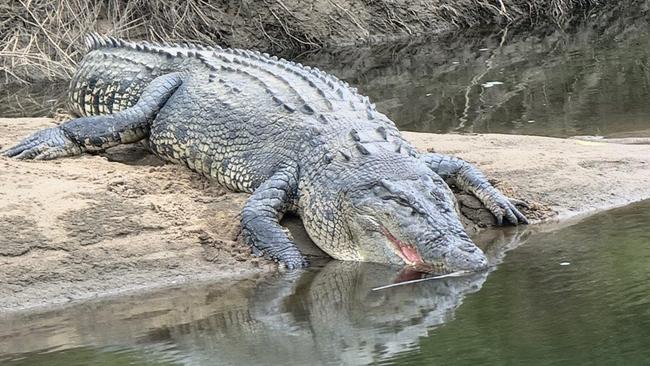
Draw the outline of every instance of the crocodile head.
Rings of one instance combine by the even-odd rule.
[[[361,260],[366,261],[410,266],[422,271],[438,273],[446,273],[465,270],[473,271],[487,268],[487,260],[482,250],[473,243],[465,231],[457,212],[456,201],[453,194],[447,185],[441,178],[429,174],[409,179],[381,179],[375,183],[351,190],[346,193],[344,214],[346,218],[348,232],[355,250]]]

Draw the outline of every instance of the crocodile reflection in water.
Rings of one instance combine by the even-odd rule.
[[[234,281],[193,286],[189,285],[145,294],[86,302],[41,313],[20,313],[0,319],[0,354],[22,359],[46,350],[58,349],[65,358],[89,348],[111,353],[116,351],[134,354],[146,353],[148,359],[162,359],[197,364],[249,364],[272,364],[367,363],[390,358],[401,352],[418,348],[420,339],[434,328],[452,320],[466,295],[478,291],[488,276],[487,272],[466,276],[433,280],[376,291],[371,290],[405,278],[398,270],[376,264],[332,261],[321,268],[313,268],[301,273],[270,273]],[[483,248],[493,264],[500,264],[505,252],[525,242],[531,228],[514,227],[509,231],[492,230],[481,233],[476,241],[488,244]]]
[[[189,358],[214,359],[226,364],[253,364],[262,361],[269,364],[334,362],[339,363],[365,363],[380,358],[387,358],[407,349],[417,347],[418,340],[434,327],[453,319],[455,309],[461,304],[465,295],[479,290],[487,277],[486,272],[395,287],[378,291],[372,289],[395,281],[400,274],[394,270],[378,264],[332,261],[319,271],[311,270],[301,275],[290,273],[281,274],[258,284],[252,296],[246,304],[187,323],[159,329],[149,335],[151,341],[171,341],[187,352]]]

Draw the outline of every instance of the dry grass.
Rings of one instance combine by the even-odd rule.
[[[93,25],[93,19],[87,16],[79,17],[73,16],[80,13],[82,2],[67,1],[61,4],[57,4],[52,1],[40,1],[16,0],[9,4],[3,3],[0,7],[0,36],[0,68],[4,73],[4,81],[15,81],[26,82],[32,80],[66,78],[74,68],[76,59],[80,56],[77,44],[82,29],[90,29]],[[87,3],[86,12],[91,10],[92,1]],[[62,5],[71,9],[67,10],[58,7]],[[76,6],[76,11],[71,11],[72,6]]]
[[[24,83],[41,80],[67,79],[84,51],[82,39],[87,32],[95,30],[101,33],[138,39],[184,41],[252,48],[274,52],[301,51],[317,49],[325,46],[350,44],[435,33],[448,29],[470,27],[486,24],[510,25],[514,23],[547,23],[562,24],[580,9],[598,4],[598,0],[331,0],[314,0],[310,2],[293,0],[260,0],[253,2],[244,2],[196,0],[179,1],[171,0],[13,0],[0,2],[0,72],[5,83],[18,81]]]

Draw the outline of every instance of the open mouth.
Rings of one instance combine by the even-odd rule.
[[[397,255],[404,260],[405,263],[415,266],[417,264],[424,264],[423,260],[417,249],[413,246],[407,243],[405,243],[396,238],[389,230],[382,226],[382,232],[389,240],[393,245],[394,248]]]
[[[396,254],[408,265],[414,267],[415,271],[442,274],[447,273],[444,264],[441,263],[437,264],[425,263],[417,248],[410,244],[399,240],[389,230],[382,226],[382,234],[387,237],[391,243]]]

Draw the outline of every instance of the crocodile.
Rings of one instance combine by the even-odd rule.
[[[9,158],[43,160],[100,152],[117,145],[145,141],[153,153],[166,161],[181,164],[231,190],[251,193],[241,212],[242,237],[256,255],[262,255],[292,270],[310,265],[279,221],[285,213],[292,212],[300,217],[309,236],[318,247],[335,259],[383,263],[437,273],[480,270],[487,267],[486,257],[464,230],[451,185],[475,195],[494,215],[498,223],[527,224],[527,219],[511,200],[490,184],[480,169],[459,158],[436,153],[420,153],[402,136],[394,123],[353,87],[321,70],[256,51],[185,43],[133,41],[91,33],[86,39],[87,51],[70,83],[69,96],[70,108],[78,117],[55,127],[37,131],[3,153]]]

